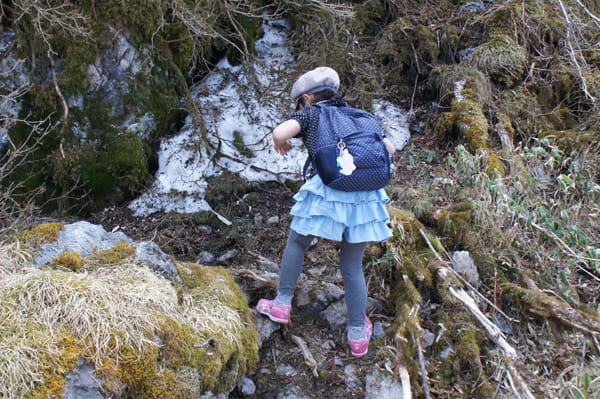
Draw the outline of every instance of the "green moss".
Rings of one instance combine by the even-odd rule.
[[[415,25],[407,18],[400,18],[387,26],[382,33],[375,50],[375,54],[384,65],[393,64],[394,68],[392,74],[389,78],[392,84],[404,81],[402,75],[408,69],[426,76],[431,69],[431,65],[435,63],[439,55],[439,50],[437,37],[435,32],[431,27],[424,25]]]
[[[222,392],[232,388],[235,381],[231,380],[232,376],[221,372],[225,365],[236,370],[237,375],[244,375],[255,366],[258,360],[258,335],[254,327],[252,315],[249,310],[246,296],[234,281],[232,276],[226,269],[219,267],[211,267],[185,263],[178,266],[186,288],[191,290],[200,297],[216,297],[239,314],[243,323],[246,327],[238,345],[220,338],[218,334],[208,337],[203,337],[202,349],[195,352],[189,359],[189,365],[201,370],[205,390],[211,389],[215,392]],[[185,337],[179,333],[179,337]]]
[[[93,263],[103,265],[118,265],[122,264],[131,259],[136,255],[136,248],[128,243],[122,242],[115,245],[111,248],[107,250],[97,251],[92,255],[90,257],[90,261]]]
[[[468,60],[469,64],[487,73],[494,82],[503,86],[508,87],[521,79],[525,71],[527,59],[527,55],[526,50],[506,35],[498,34],[493,36],[487,41],[474,49],[472,56]]]
[[[216,206],[222,202],[224,198],[240,198],[245,194],[253,190],[253,185],[248,183],[249,182],[237,174],[227,171],[218,176],[209,179],[206,195],[206,199],[211,205]]]
[[[64,221],[59,223],[48,223],[39,225],[24,233],[23,238],[31,245],[38,247],[44,244],[52,243],[58,241],[60,231],[64,228],[65,223]]]
[[[439,100],[442,104],[450,104],[454,96],[457,83],[461,81],[463,86],[462,93],[463,96],[480,104],[486,104],[490,97],[490,84],[484,73],[471,66],[459,64],[454,64],[450,65],[444,65],[434,68],[428,78],[428,85],[437,92]]]
[[[486,173],[491,176],[495,175],[500,178],[505,176],[506,172],[504,164],[500,158],[496,154],[490,153],[487,158],[486,165]]]
[[[457,103],[456,99],[453,105],[456,115],[455,126],[457,131],[458,137],[469,147],[471,151],[475,152],[479,149],[487,150],[489,138],[488,133],[488,121],[479,103],[466,99]]]
[[[52,265],[57,266],[62,266],[67,268],[75,272],[79,271],[83,265],[83,260],[79,253],[73,252],[65,252],[58,256],[52,261]]]
[[[65,334],[59,339],[58,346],[61,350],[58,356],[49,353],[42,359],[44,370],[44,381],[36,386],[27,396],[30,399],[62,398],[67,380],[64,376],[76,366],[76,362],[81,356],[81,350],[71,335]]]
[[[246,157],[250,158],[254,157],[254,153],[247,147],[243,140],[242,135],[239,131],[235,130],[233,133],[233,138],[234,136],[233,143],[234,147],[240,152],[240,154]]]
[[[87,87],[87,69],[89,64],[94,64],[99,53],[96,43],[92,39],[80,40],[74,40],[64,39],[65,46],[64,53],[64,69],[58,74],[57,78],[59,86],[64,95],[79,95]]]
[[[471,151],[475,152],[480,149],[487,150],[489,145],[488,128],[488,121],[480,105],[474,101],[467,99],[460,101],[454,100],[452,112],[443,114],[436,125],[435,130],[436,136],[440,139],[447,139],[452,137],[456,137],[468,147]]]

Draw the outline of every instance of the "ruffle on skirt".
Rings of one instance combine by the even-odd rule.
[[[385,205],[389,200],[384,190],[353,192],[346,192],[330,188],[323,184],[319,176],[314,176],[301,187],[299,191],[294,197],[296,203],[291,210],[293,218],[290,228],[302,235],[312,235],[338,241],[345,237],[347,241],[352,243],[365,242],[377,242],[385,240],[392,236],[392,232],[387,225],[389,218]]]

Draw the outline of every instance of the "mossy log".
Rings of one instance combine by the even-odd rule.
[[[397,353],[396,359],[399,369],[404,366],[410,374],[414,392],[424,395],[427,390],[427,378],[417,362],[421,349],[419,343],[423,332],[420,308],[424,305],[423,296],[439,299],[440,304],[437,311],[432,314],[431,319],[443,325],[442,332],[449,331],[433,347],[433,354],[438,353],[450,345],[457,352],[457,356],[430,358],[429,373],[436,375],[434,386],[438,388],[457,382],[466,387],[478,398],[493,397],[493,388],[488,382],[488,376],[480,359],[480,340],[482,336],[474,319],[450,293],[449,287],[460,287],[461,283],[455,276],[450,274],[444,279],[434,278],[445,264],[437,255],[437,251],[444,253],[441,243],[433,237],[425,233],[425,228],[411,212],[389,207],[389,212],[395,237],[389,241],[388,248],[395,256],[395,265],[393,299],[396,310],[396,319],[393,327]],[[421,379],[423,386],[418,385]],[[452,319],[447,316],[453,314]]]
[[[504,294],[512,296],[527,306],[523,307],[532,314],[542,318],[556,321],[565,326],[573,327],[586,333],[595,334],[600,334],[600,318],[597,314],[593,314],[576,309],[570,306],[564,302],[539,290],[533,281],[525,276],[529,288],[524,288],[515,284],[507,283],[503,285]]]

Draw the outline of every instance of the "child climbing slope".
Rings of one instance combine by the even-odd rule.
[[[288,324],[295,286],[302,270],[304,255],[314,236],[341,242],[339,255],[341,273],[343,277],[348,318],[348,341],[352,354],[358,357],[366,354],[372,333],[372,324],[366,315],[367,289],[362,268],[363,253],[368,242],[378,242],[388,239],[392,234],[386,223],[389,219],[385,206],[388,199],[384,189],[365,191],[342,191],[326,186],[319,175],[315,174],[303,185],[295,196],[296,203],[291,210],[293,218],[287,244],[282,257],[280,281],[277,295],[274,300],[260,299],[257,306],[258,311],[278,323]],[[296,112],[273,130],[274,149],[285,156],[291,148],[290,138],[300,135],[310,154],[315,153],[320,120],[320,106],[347,107],[346,103],[336,95],[340,82],[337,72],[330,67],[319,67],[302,75],[293,85],[290,97],[296,102]],[[338,165],[342,174],[352,174],[355,164],[347,151],[341,148],[339,152]],[[390,154],[395,150],[388,139],[383,139],[387,150]]]

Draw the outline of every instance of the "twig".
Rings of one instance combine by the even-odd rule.
[[[507,364],[508,374],[509,381],[514,392],[518,397],[522,397],[521,392],[514,386],[513,377],[518,384],[523,395],[528,399],[535,399],[525,382],[516,369],[514,362],[517,358],[517,352],[505,339],[500,329],[482,313],[473,300],[464,290],[460,289],[456,290],[452,287],[449,288],[450,293],[462,303],[463,303],[475,318],[484,328],[490,338],[504,351]]]
[[[561,246],[566,250],[567,254],[577,259],[595,262],[599,262],[600,260],[598,259],[586,257],[579,255],[571,248],[559,237],[555,233],[544,228],[535,223],[531,223],[531,226],[534,227],[548,236],[557,242]]]
[[[425,399],[429,399],[431,398],[428,385],[428,380],[427,371],[425,365],[422,347],[420,341],[420,337],[415,338],[411,331],[411,337],[413,341],[417,344],[418,361],[422,379],[423,381],[423,392]]]
[[[412,399],[410,376],[407,369],[404,365],[400,365],[398,368],[398,373],[401,381],[403,394],[402,395],[402,399]]]
[[[61,136],[63,133],[65,128],[68,124],[69,116],[69,110],[68,105],[62,93],[58,84],[55,69],[55,65],[52,54],[52,50],[50,49],[47,54],[50,61],[51,66],[52,80],[56,91],[61,101],[63,108],[63,118],[61,130]],[[64,159],[64,153],[63,156]]]
[[[295,335],[291,335],[292,340],[297,344],[301,351],[303,355],[305,360],[305,364],[311,369],[313,375],[318,379],[317,363],[309,349],[305,341],[301,338]]]
[[[595,104],[596,100],[588,91],[587,86],[587,82],[584,76],[583,77],[583,72],[575,54],[570,37],[572,29],[570,20],[567,12],[562,1],[563,0],[556,0],[559,5],[564,16],[565,20],[567,24],[566,40],[571,58],[577,69],[580,80],[581,80],[582,90],[591,102]],[[585,62],[585,58],[583,61]]]

